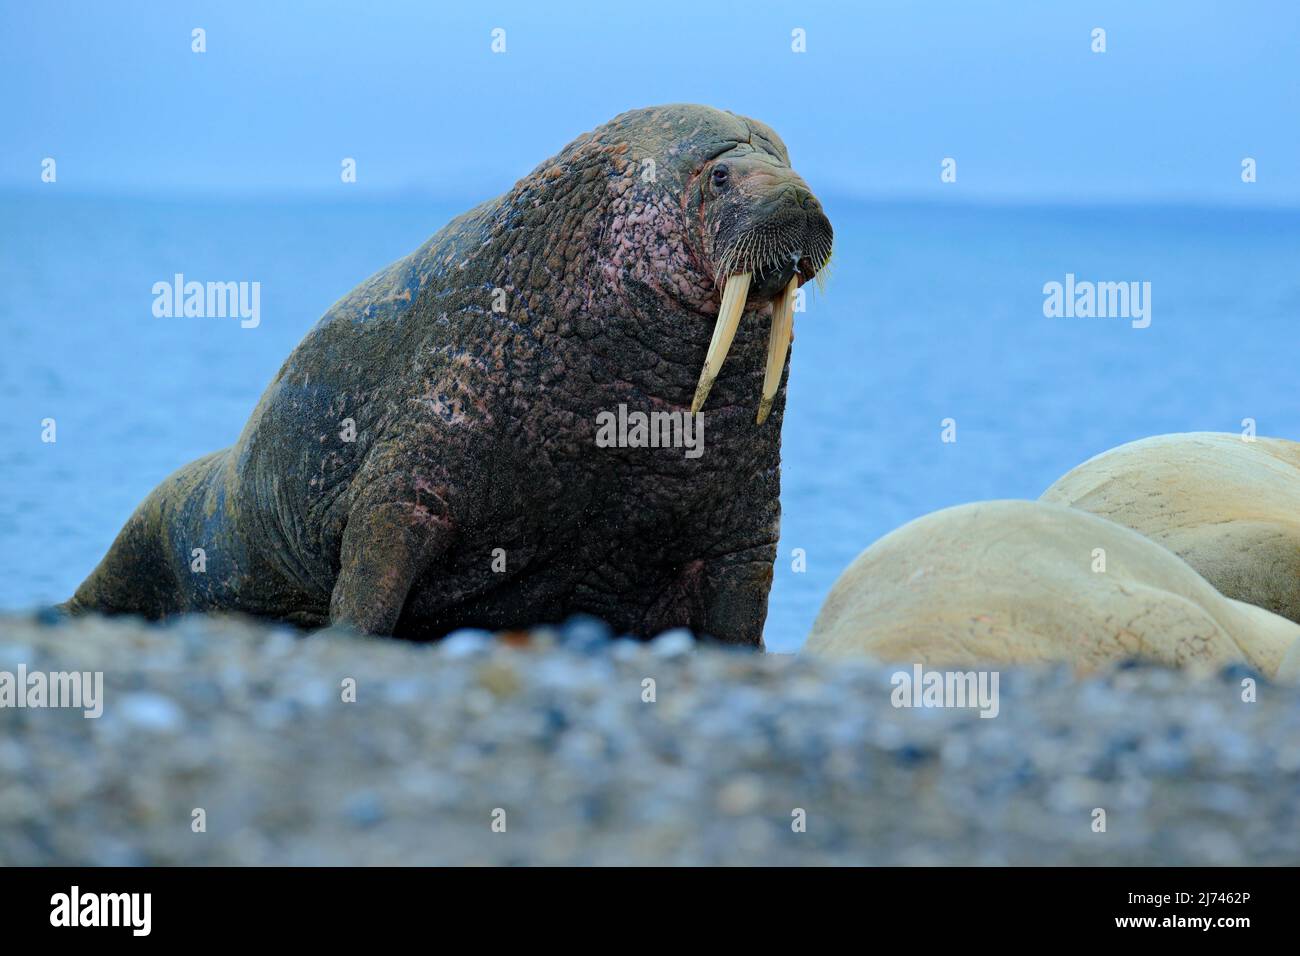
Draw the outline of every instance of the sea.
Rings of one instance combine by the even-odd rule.
[[[928,512],[982,499],[1034,498],[1068,469],[1115,445],[1160,433],[1209,430],[1300,439],[1300,210],[1165,205],[1053,206],[872,201],[822,196],[837,235],[830,275],[797,316],[783,445],[781,538],[765,636],[770,651],[798,651],[834,581],[857,554],[883,535]],[[65,599],[100,558],[139,500],[177,466],[234,441],[260,395],[289,352],[328,307],[364,278],[407,253],[482,196],[450,202],[411,197],[343,202],[311,198],[179,199],[23,194],[0,195],[0,608],[22,611]],[[260,284],[259,323],[251,328],[232,318],[156,317],[154,287],[178,274],[201,281],[255,281]],[[1149,293],[1145,318],[1048,314],[1046,287],[1067,283],[1133,282]]]

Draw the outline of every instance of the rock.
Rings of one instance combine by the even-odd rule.
[[[105,701],[105,714],[111,712],[133,727],[142,730],[160,733],[174,733],[180,730],[184,724],[184,713],[178,705],[168,697],[152,692],[140,692],[126,695],[114,704]]]
[[[586,615],[574,615],[565,622],[561,631],[561,641],[569,649],[585,653],[606,649],[613,636],[611,629],[602,620]]]
[[[693,634],[689,629],[677,628],[662,633],[653,639],[650,646],[653,654],[660,657],[672,657],[688,654],[694,650],[696,642]]]
[[[20,665],[25,665],[30,669],[34,667],[34,652],[31,647],[0,642],[0,668],[14,670]]]
[[[480,684],[498,698],[508,697],[518,692],[521,685],[518,673],[515,667],[501,661],[493,660],[482,666],[478,672],[478,679]]]
[[[944,666],[1062,662],[1083,673],[1133,657],[1172,666],[1198,665],[1215,668],[1242,661],[1272,676],[1287,649],[1300,635],[1300,626],[1261,609],[1225,598],[1176,555],[1129,529],[1066,505],[1020,501],[991,501],[951,508],[918,519],[882,538],[856,558],[834,586],[815,623],[805,650],[828,656],[871,656],[882,660]]]
[[[752,813],[760,806],[763,796],[762,780],[753,774],[744,774],[729,781],[719,790],[717,802],[720,810],[724,813],[734,816]]]
[[[359,828],[368,828],[383,822],[387,815],[382,801],[375,793],[368,791],[364,791],[354,795],[348,800],[344,810],[345,815],[349,822]]]
[[[1070,505],[1134,529],[1177,554],[1223,594],[1300,622],[1300,443],[1268,437],[1248,441],[1235,434],[1201,432],[1155,436],[1108,450],[1076,467],[1048,488],[1040,500]]]
[[[437,645],[442,655],[452,659],[467,657],[486,652],[492,641],[493,637],[491,632],[478,629],[459,629],[445,636]]]
[[[56,606],[42,606],[32,614],[37,623],[47,626],[58,626],[67,620],[68,616],[63,610]]]

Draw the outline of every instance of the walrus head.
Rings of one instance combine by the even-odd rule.
[[[606,247],[601,259],[612,274],[633,278],[655,288],[694,311],[716,313],[714,330],[692,402],[693,413],[703,406],[730,348],[743,314],[771,303],[772,323],[757,423],[765,422],[778,390],[791,338],[796,289],[822,271],[830,259],[833,237],[831,224],[807,184],[791,167],[786,146],[771,128],[756,120],[704,106],[679,104],[628,111],[570,146],[561,157],[575,175],[585,174],[572,160],[580,153],[598,149],[617,155],[621,175],[610,180],[616,193],[609,226],[602,226]]]
[[[768,359],[757,422],[762,425],[770,411],[791,339],[795,292],[802,284],[816,277],[831,258],[833,227],[804,180],[789,167],[788,155],[776,134],[752,120],[744,120],[752,134],[748,142],[738,143],[706,162],[700,170],[688,200],[698,204],[701,232],[709,251],[716,285],[723,290],[716,326],[692,405],[693,412],[702,407],[727,353],[746,304],[766,300],[773,301],[773,316],[768,347]],[[764,132],[755,137],[752,133],[756,126]]]

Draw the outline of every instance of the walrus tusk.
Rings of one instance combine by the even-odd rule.
[[[789,346],[793,337],[793,317],[796,292],[800,284],[796,275],[774,300],[772,323],[769,338],[766,370],[762,390],[762,396],[756,420],[759,425],[763,424],[769,415],[779,384]]]
[[[729,277],[724,288],[722,300],[715,327],[692,404],[692,414],[698,412],[708,395],[730,348],[739,324],[752,275],[751,273],[740,273]]]

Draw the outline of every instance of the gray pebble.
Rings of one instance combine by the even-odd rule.
[[[439,642],[438,647],[442,656],[453,660],[476,655],[486,650],[492,642],[492,636],[491,632],[475,629],[462,629],[453,632],[445,637]]]
[[[105,703],[105,714],[112,712],[134,728],[162,733],[174,733],[184,725],[184,714],[180,707],[168,697],[153,692],[138,692],[124,695],[115,704],[110,700]]]
[[[682,628],[678,628],[663,632],[651,641],[651,650],[656,656],[665,657],[673,657],[691,653],[695,648],[695,638],[690,630]]]

